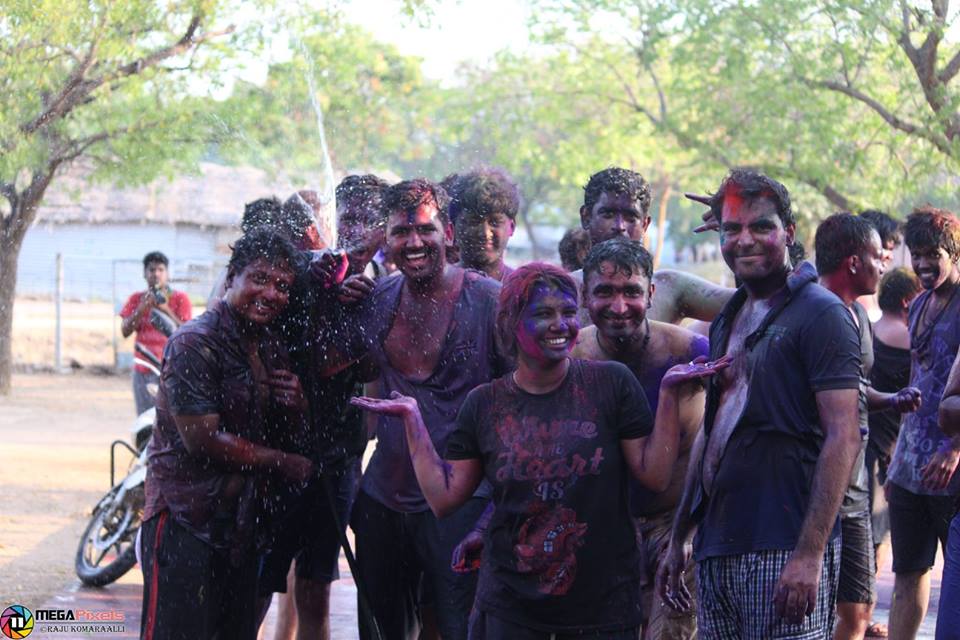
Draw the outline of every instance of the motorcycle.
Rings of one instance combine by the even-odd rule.
[[[81,537],[75,558],[75,569],[78,577],[85,585],[99,587],[112,583],[128,572],[137,562],[136,549],[145,501],[146,453],[155,419],[155,409],[151,408],[139,415],[131,428],[131,444],[119,439],[110,444],[110,490],[97,504]],[[161,363],[156,355],[136,344],[134,363],[142,366],[159,376]],[[132,456],[125,476],[120,482],[116,482],[117,447],[125,448]],[[147,385],[151,395],[156,397],[156,385]]]

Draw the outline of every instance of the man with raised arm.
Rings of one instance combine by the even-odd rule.
[[[748,170],[733,170],[710,200],[712,212],[720,225],[721,250],[726,263],[743,284],[710,327],[711,357],[731,357],[732,365],[708,386],[702,446],[695,446],[683,498],[677,510],[669,547],[658,574],[662,598],[680,610],[689,606],[689,593],[682,580],[685,562],[683,547],[695,524],[699,524],[694,549],[698,575],[698,631],[704,638],[825,637],[832,632],[840,545],[837,513],[860,445],[857,411],[860,380],[859,338],[852,319],[840,299],[816,284],[817,273],[807,262],[792,269],[787,249],[794,241],[795,223],[786,187],[768,177]]]

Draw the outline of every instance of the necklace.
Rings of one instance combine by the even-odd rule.
[[[638,366],[638,371],[642,366],[643,362],[648,346],[650,339],[650,332],[649,319],[644,316],[644,336],[638,353],[636,359]],[[600,350],[606,355],[614,359],[609,351],[605,349],[600,340],[600,332],[598,328],[595,334],[595,339]]]

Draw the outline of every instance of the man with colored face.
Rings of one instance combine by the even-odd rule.
[[[270,474],[287,483],[300,484],[313,475],[313,465],[307,458],[275,448],[274,442],[294,439],[306,429],[306,405],[298,377],[292,372],[285,347],[270,329],[287,305],[297,254],[290,242],[266,230],[255,230],[237,241],[229,264],[225,295],[202,315],[176,332],[166,345],[154,434],[148,448],[149,460],[141,540],[144,577],[142,636],[148,638],[252,638],[256,636],[256,605],[257,543],[262,531],[262,485]]]
[[[840,509],[841,525],[841,555],[837,602],[838,624],[833,636],[838,640],[863,638],[869,624],[875,598],[874,587],[875,566],[870,505],[870,487],[865,462],[870,411],[893,409],[901,413],[913,411],[920,405],[920,391],[907,387],[894,393],[881,393],[870,387],[870,376],[874,361],[873,336],[866,309],[857,302],[858,297],[875,295],[885,267],[884,252],[879,234],[866,218],[846,213],[838,213],[827,218],[817,228],[815,239],[816,262],[822,285],[842,300],[857,325],[860,339],[861,375],[861,392],[859,400],[859,425],[862,444]]]
[[[909,315],[911,358],[911,384],[920,389],[923,399],[922,408],[904,418],[887,476],[886,493],[889,506],[895,587],[890,617],[890,636],[898,638],[911,638],[915,636],[928,606],[929,590],[929,572],[933,565],[938,544],[945,545],[957,497],[960,493],[960,475],[956,471],[960,457],[960,436],[945,434],[938,424],[938,411],[953,360],[960,347],[960,292],[960,221],[949,211],[927,207],[914,211],[907,219],[904,229],[904,239],[911,255],[912,266],[924,290],[911,304]]]
[[[460,250],[460,266],[481,271],[497,281],[501,281],[513,270],[504,263],[504,256],[509,239],[513,235],[520,202],[519,188],[503,169],[491,167],[473,170],[450,181],[450,217],[454,222],[457,244]]]
[[[787,247],[794,242],[795,224],[788,193],[782,184],[750,170],[733,170],[710,200],[711,209],[720,226],[721,250],[727,265],[743,284],[710,327],[711,358],[729,356],[733,363],[708,386],[702,454],[696,450],[659,577],[664,600],[682,610],[689,604],[689,593],[681,579],[684,562],[683,546],[695,523],[699,525],[694,543],[699,598],[698,631],[704,638],[759,637],[797,638],[824,637],[832,632],[840,546],[837,514],[860,444],[857,413],[860,381],[859,336],[849,312],[837,297],[816,283],[817,273],[808,262],[792,268]]]
[[[589,234],[592,245],[617,237],[622,237],[642,244],[651,219],[649,209],[651,202],[651,192],[649,184],[639,173],[618,167],[610,167],[592,175],[584,189],[584,203],[580,210],[581,225]],[[661,270],[653,275],[653,283],[659,291],[648,313],[651,319],[675,324],[688,317],[706,321],[712,320],[733,294],[733,290],[715,285],[699,277],[677,271]],[[582,327],[590,324],[589,313],[583,308],[579,317]],[[571,272],[571,276],[581,285],[584,277],[581,270]]]
[[[121,333],[125,338],[136,332],[136,343],[154,354],[157,358],[161,358],[168,337],[153,323],[169,319],[164,324],[176,327],[192,318],[192,309],[189,297],[183,292],[172,290],[168,283],[169,274],[168,270],[169,260],[163,253],[154,250],[143,258],[144,278],[148,286],[147,290],[132,294],[118,315],[122,318]],[[159,384],[159,378],[145,367],[134,365],[133,385],[137,416],[154,406],[154,400],[147,388],[147,384]],[[160,318],[156,318],[156,314],[163,314]]]
[[[621,362],[627,366],[640,383],[652,412],[657,410],[661,380],[668,369],[677,364],[690,362],[710,354],[707,338],[677,326],[648,319],[648,312],[656,288],[651,282],[653,267],[651,254],[641,245],[623,238],[615,238],[596,245],[590,250],[584,265],[583,300],[594,325],[581,330],[572,356],[589,360]],[[652,492],[631,481],[630,500],[631,515],[635,520],[642,555],[644,578],[641,589],[643,608],[648,617],[644,630],[644,638],[682,639],[695,637],[697,628],[695,607],[680,612],[670,608],[655,594],[654,584],[657,567],[666,549],[675,510],[682,493],[691,450],[702,421],[705,396],[700,387],[695,393],[686,393],[679,402],[680,451],[667,490],[661,493]],[[688,589],[695,589],[693,559],[686,566],[685,580]]]
[[[384,398],[396,393],[416,398],[434,446],[442,451],[455,426],[455,417],[467,393],[481,383],[488,382],[511,368],[508,359],[501,354],[495,339],[495,314],[499,285],[495,280],[447,262],[446,249],[455,234],[448,218],[448,196],[442,188],[421,178],[391,186],[383,194],[383,206],[387,219],[385,244],[388,257],[396,263],[401,275],[382,279],[339,331],[351,337],[350,344],[333,347],[327,368],[330,372],[364,354],[380,369],[379,385]],[[434,610],[439,633],[446,640],[465,638],[476,584],[476,575],[458,575],[449,568],[453,547],[471,530],[488,502],[489,488],[482,486],[474,497],[452,515],[439,520],[429,510],[410,464],[403,428],[394,417],[380,415],[377,428],[377,447],[364,473],[351,520],[357,543],[358,582],[365,589],[384,638],[414,638],[418,633],[422,606]],[[360,634],[365,639],[372,636],[367,620],[361,615]]]

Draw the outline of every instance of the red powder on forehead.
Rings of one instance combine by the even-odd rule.
[[[756,193],[744,194],[742,186],[734,182],[729,182],[724,186],[723,193],[723,210],[728,211],[739,211],[746,203],[751,202],[759,198],[767,198],[773,202],[777,202],[777,196],[771,189],[764,189]]]

